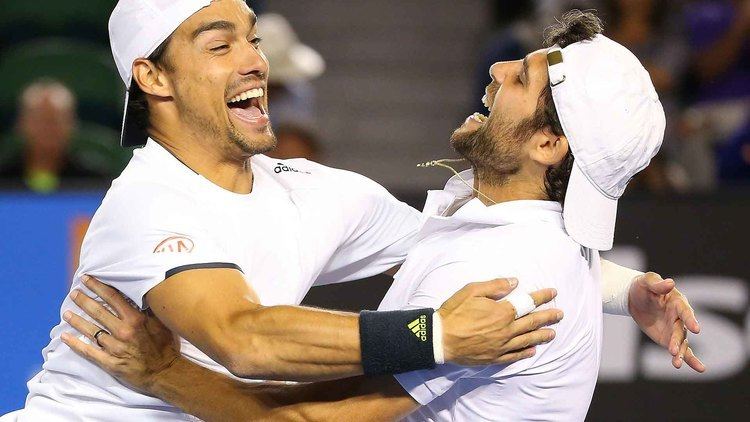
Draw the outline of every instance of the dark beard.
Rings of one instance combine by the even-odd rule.
[[[237,129],[231,121],[226,128],[222,128],[208,118],[202,113],[187,107],[182,107],[181,111],[186,116],[186,120],[191,122],[200,132],[213,139],[220,139],[216,136],[224,131],[227,140],[241,151],[242,155],[249,157],[258,154],[263,154],[272,150],[276,147],[276,138],[272,131],[269,138],[254,142],[249,139],[241,132]]]
[[[228,129],[228,138],[230,142],[236,146],[245,154],[249,156],[260,154],[264,154],[274,149],[278,143],[274,133],[271,132],[270,139],[259,145],[253,145],[241,132],[237,130],[231,122]]]
[[[474,132],[468,132],[455,131],[451,137],[451,144],[455,151],[471,163],[476,175],[484,184],[499,185],[504,184],[508,177],[517,173],[521,166],[520,153],[524,138],[520,132],[524,125],[524,121],[517,127],[499,117],[496,121],[487,121],[484,125]]]

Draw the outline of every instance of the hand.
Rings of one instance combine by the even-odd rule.
[[[85,343],[72,334],[64,332],[61,337],[62,341],[78,354],[100,367],[113,376],[141,391],[148,392],[156,376],[168,368],[180,357],[178,340],[175,335],[153,315],[139,310],[125,297],[119,291],[85,275],[82,282],[115,310],[113,314],[98,302],[77,290],[71,293],[72,300],[89,315],[102,325],[108,332],[98,336],[98,342],[102,347],[97,347],[97,339],[93,337],[101,328],[68,310],[62,316],[70,325],[88,338],[92,344]]]
[[[630,314],[641,329],[645,333],[655,342],[669,351],[672,356],[672,363],[675,368],[681,368],[683,361],[696,371],[701,373],[706,370],[705,366],[695,355],[689,346],[687,338],[687,329],[697,335],[700,331],[700,327],[692,309],[684,295],[676,289],[674,280],[670,279],[663,280],[659,274],[649,272],[636,278],[630,289],[628,303]]]
[[[534,312],[515,320],[516,311],[511,303],[497,300],[507,295],[518,283],[513,279],[497,279],[492,281],[468,284],[444,303],[438,311],[443,321],[443,341],[446,360],[461,365],[507,364],[535,355],[535,346],[551,341],[555,335],[554,330],[542,327],[559,322],[563,315],[562,311],[555,309]],[[557,293],[554,289],[545,289],[530,293],[537,307],[554,299]]]

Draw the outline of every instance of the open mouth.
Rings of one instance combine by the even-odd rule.
[[[264,88],[254,88],[236,95],[227,102],[227,106],[232,113],[241,120],[254,125],[264,125],[268,123],[268,117],[261,100],[265,94]]]

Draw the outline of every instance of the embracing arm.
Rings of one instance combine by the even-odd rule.
[[[316,380],[338,378],[361,374],[358,315],[309,308],[286,306],[261,306],[256,294],[239,271],[231,269],[198,269],[177,273],[149,291],[146,298],[154,314],[170,329],[190,342],[237,376],[246,378],[296,380]]]
[[[395,419],[413,410],[417,405],[403,390],[393,377],[361,378],[286,388],[251,385],[245,384],[190,363],[180,357],[177,343],[173,334],[159,319],[132,306],[119,292],[93,279],[87,279],[83,282],[112,308],[112,313],[98,302],[79,292],[72,295],[74,302],[108,330],[108,334],[95,337],[100,327],[69,311],[62,316],[70,325],[88,338],[89,345],[69,333],[62,333],[61,340],[77,353],[132,387],[157,396],[207,420],[263,419],[344,420],[370,418],[381,420],[386,416]],[[496,302],[487,296],[497,282],[471,283],[445,302],[439,311],[446,316],[443,321],[458,320],[473,321],[484,332],[471,335],[471,341],[461,342],[459,338],[450,340],[475,360],[465,362],[477,364],[489,360],[504,365],[531,356],[530,347],[548,341],[548,331],[541,328],[561,320],[557,310],[540,310],[515,320],[515,310],[509,302]],[[546,303],[554,298],[555,292],[548,289],[531,293],[535,305]],[[489,345],[501,355],[490,359],[477,354],[477,345]],[[502,331],[500,336],[489,335],[488,329]],[[498,316],[476,310],[499,310]],[[445,333],[446,337],[461,336],[456,333]],[[466,312],[467,307],[474,309],[472,313]]]
[[[305,381],[343,378],[363,373],[360,337],[360,324],[365,325],[358,315],[292,306],[263,306],[240,272],[232,269],[194,269],[173,275],[149,291],[146,300],[154,314],[171,330],[190,342],[237,376],[244,378]],[[441,306],[437,313],[442,319],[442,344],[446,361],[464,365],[478,365],[502,362],[515,351],[510,341],[517,335],[527,333],[542,338],[545,332],[531,325],[520,334],[504,329],[514,311],[505,304],[494,301],[512,290],[509,280],[499,279],[481,283],[469,283]],[[405,357],[412,347],[389,339],[414,338],[405,321],[402,333],[386,331],[373,324],[366,333],[380,333],[378,361],[410,361]],[[84,294],[79,294],[75,302],[106,327],[116,319]],[[121,298],[118,292],[91,278],[84,277],[84,285],[111,304]],[[557,320],[556,310],[545,310],[534,314],[534,321],[544,325]],[[549,302],[555,295],[550,288],[534,293],[541,303]],[[400,364],[408,369],[391,369],[386,364],[380,373],[404,371],[421,368]],[[125,339],[137,329],[125,327]],[[415,311],[395,311],[397,315]],[[431,340],[424,344],[433,345]],[[377,313],[381,317],[388,315]]]
[[[420,406],[398,383],[392,376],[369,378],[359,377],[342,380],[298,385],[263,385],[243,383],[194,364],[183,358],[179,358],[171,365],[156,376],[149,387],[148,392],[208,422],[221,421],[269,420],[278,421],[329,421],[334,420],[391,421],[400,419]]]

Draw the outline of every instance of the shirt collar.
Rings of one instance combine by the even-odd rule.
[[[564,228],[561,205],[557,202],[537,200],[524,200],[510,201],[488,206],[473,196],[473,190],[469,187],[473,185],[474,175],[472,170],[466,170],[449,179],[443,190],[435,190],[429,191],[423,213],[427,220],[424,231],[431,232],[439,227],[458,226],[468,223],[481,224],[495,226],[524,223],[545,223]],[[454,209],[459,206],[458,210],[451,216],[445,215],[450,209]]]

